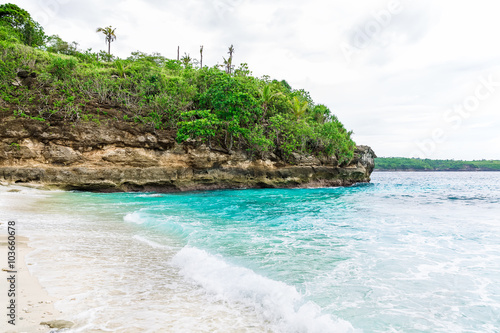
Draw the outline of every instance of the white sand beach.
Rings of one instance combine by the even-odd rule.
[[[36,277],[30,273],[28,265],[26,264],[25,257],[32,249],[28,247],[28,238],[21,236],[16,236],[16,246],[17,250],[16,257],[16,286],[15,290],[16,298],[16,311],[15,326],[9,323],[10,318],[4,314],[0,323],[0,331],[5,332],[46,332],[51,331],[49,327],[39,323],[57,320],[60,316],[60,312],[55,309],[53,305],[55,299],[49,296],[45,289],[41,286]],[[2,258],[2,277],[0,280],[0,289],[5,295],[9,289],[9,283],[6,278],[12,274],[8,272],[7,263],[7,250],[6,222],[2,220],[1,225],[2,234],[0,237],[0,258]],[[10,298],[2,297],[2,308],[5,312]]]
[[[1,297],[3,311],[0,323],[0,332],[48,332],[52,329],[46,325],[41,325],[42,322],[48,322],[60,319],[61,313],[54,308],[55,299],[49,295],[29,269],[32,263],[26,261],[26,257],[33,249],[29,247],[29,239],[21,234],[18,234],[18,228],[16,228],[15,244],[16,250],[15,266],[14,270],[16,283],[15,288],[15,304],[16,308],[15,319],[15,326],[8,322],[11,318],[7,316],[7,307],[10,303],[10,297]],[[12,275],[8,266],[8,221],[12,220],[16,221],[16,211],[20,211],[22,207],[29,206],[30,196],[20,196],[19,193],[23,188],[16,186],[0,186],[0,266],[1,270],[0,289],[1,294],[6,296],[10,287],[10,283],[7,279]]]

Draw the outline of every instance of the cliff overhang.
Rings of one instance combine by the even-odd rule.
[[[243,151],[236,151],[230,154],[212,150],[202,143],[194,142],[179,144],[175,142],[174,134],[167,131],[157,131],[132,124],[120,122],[99,125],[92,123],[67,124],[63,123],[50,125],[36,120],[10,117],[4,118],[0,126],[0,180],[5,183],[22,183],[39,184],[46,188],[107,192],[128,191],[151,191],[164,192],[240,188],[279,188],[348,186],[356,183],[369,182],[374,166],[375,153],[369,146],[358,146],[350,165],[339,167],[335,158],[322,158],[293,154],[291,163],[286,163],[272,154],[256,158]]]

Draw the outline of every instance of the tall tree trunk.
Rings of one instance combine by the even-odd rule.
[[[108,55],[110,55],[110,47],[111,41],[108,41]]]
[[[231,132],[230,136],[230,140],[228,150],[228,154],[230,154],[231,156],[232,152],[232,149],[234,141],[233,135]]]
[[[228,54],[229,52],[228,65],[228,73],[231,74],[232,70],[232,63],[234,48],[232,44],[231,45],[229,48],[229,50]]]
[[[203,68],[202,62],[203,60],[203,44],[200,48],[200,69]]]
[[[180,46],[178,46],[177,53],[177,60],[180,60],[179,51],[180,53]]]

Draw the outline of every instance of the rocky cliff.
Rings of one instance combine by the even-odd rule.
[[[272,154],[259,159],[251,158],[241,151],[230,154],[214,151],[204,145],[195,142],[179,145],[174,140],[175,133],[153,130],[130,123],[118,122],[98,125],[92,122],[49,124],[37,120],[4,116],[0,121],[0,181],[8,183],[36,183],[48,188],[59,188],[69,190],[84,190],[110,192],[115,191],[157,191],[164,192],[209,189],[346,186],[359,182],[369,182],[374,165],[374,152],[368,146],[358,146],[353,160],[348,167],[338,167],[335,158],[318,158],[311,156],[294,155],[291,163],[285,163]]]

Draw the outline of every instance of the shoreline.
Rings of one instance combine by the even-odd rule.
[[[3,309],[0,324],[0,331],[8,333],[21,332],[50,332],[55,329],[45,325],[41,325],[42,322],[48,322],[60,319],[62,313],[55,308],[54,303],[58,300],[48,294],[47,290],[41,285],[37,277],[29,270],[30,266],[36,264],[31,261],[29,254],[36,249],[29,246],[30,240],[19,229],[16,218],[20,211],[20,200],[23,206],[32,200],[25,196],[19,197],[18,193],[23,187],[13,186],[5,186],[1,183],[0,190],[0,207],[1,211],[0,226],[0,265],[1,271],[0,292],[6,296],[10,288],[10,283],[6,280],[9,276],[8,269],[8,221],[16,221],[16,234],[15,239],[16,253],[14,270],[16,283],[15,288],[16,316],[14,325],[8,323],[7,310],[11,297],[2,297],[0,303]]]
[[[0,186],[9,187],[18,186],[24,188],[45,191],[81,192],[96,193],[160,193],[164,194],[181,193],[193,193],[209,191],[241,190],[287,189],[303,189],[322,188],[345,187],[350,187],[359,184],[365,184],[370,183],[371,179],[367,180],[353,181],[340,180],[330,181],[310,181],[312,182],[293,185],[285,185],[277,187],[257,186],[245,186],[241,185],[235,186],[218,185],[206,186],[201,186],[179,189],[174,189],[157,186],[146,186],[139,189],[131,189],[127,190],[115,189],[104,189],[72,187],[65,185],[60,185],[46,184],[34,182],[11,183],[4,180],[0,180]]]
[[[40,284],[38,280],[29,270],[30,262],[26,260],[27,255],[35,249],[28,246],[29,238],[22,236],[16,236],[16,303],[16,314],[15,325],[11,325],[7,321],[9,317],[3,316],[0,326],[0,330],[7,333],[12,332],[50,332],[51,328],[40,323],[59,319],[61,314],[54,306],[55,299],[48,294],[44,287]],[[2,275],[8,275],[6,266],[7,248],[6,221],[1,221],[2,233],[0,237],[0,256],[3,260],[2,266]],[[0,284],[0,290],[5,293],[9,288],[7,280],[2,277]],[[8,297],[2,303],[4,309],[7,307]]]

